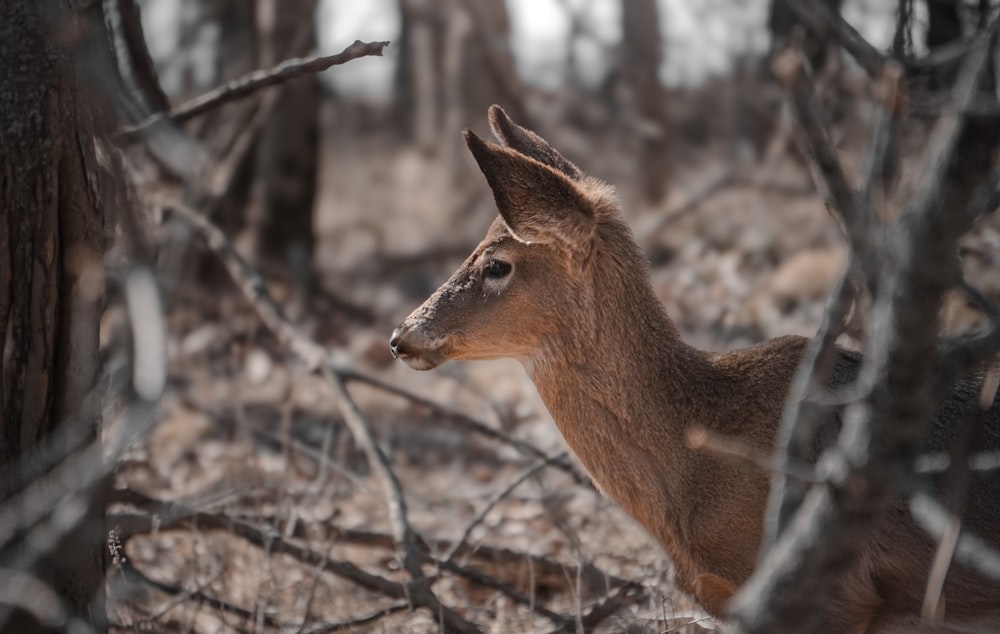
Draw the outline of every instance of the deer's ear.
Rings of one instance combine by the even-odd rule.
[[[574,164],[565,158],[542,138],[533,132],[514,123],[500,106],[492,105],[488,112],[490,128],[496,138],[505,146],[515,150],[561,172],[573,180],[580,180],[583,176],[582,171]]]
[[[484,141],[467,129],[464,134],[468,146],[491,187],[500,214],[513,236],[522,241],[561,245],[573,252],[588,253],[596,224],[594,205],[574,182],[564,174],[534,159],[509,148],[504,148]]]

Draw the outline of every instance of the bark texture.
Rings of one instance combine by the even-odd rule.
[[[0,482],[0,500],[25,485],[19,478],[50,437],[70,426],[87,441],[99,437],[98,406],[93,390],[98,368],[98,325],[104,289],[103,259],[105,202],[116,185],[106,177],[108,161],[99,158],[97,132],[107,120],[88,104],[92,87],[101,85],[86,74],[99,70],[80,61],[95,60],[94,52],[107,44],[100,4],[81,8],[53,0],[10,0],[0,3],[0,185],[0,418],[0,472],[11,475]],[[100,496],[95,496],[83,521],[68,537],[43,554],[34,551],[27,534],[0,550],[0,567],[27,568],[57,591],[70,612],[104,628],[104,606],[99,599],[103,582],[104,511]],[[17,612],[6,625],[19,632],[46,631],[35,619]]]
[[[257,236],[257,255],[291,267],[298,281],[307,287],[314,247],[313,224],[313,210],[316,196],[319,153],[319,83],[317,77],[311,75],[290,82],[282,87],[273,112],[261,131],[257,153],[257,170],[262,216]],[[316,33],[313,25],[317,0],[264,0],[260,5],[258,18],[261,46],[261,67],[270,67],[289,57],[306,55],[316,49]]]

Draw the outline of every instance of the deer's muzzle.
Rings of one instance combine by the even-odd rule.
[[[414,369],[421,370],[428,370],[438,366],[446,360],[445,356],[441,351],[441,344],[426,337],[417,329],[409,326],[405,323],[395,329],[390,337],[390,350],[394,358],[399,359]]]

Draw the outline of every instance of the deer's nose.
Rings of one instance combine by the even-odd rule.
[[[397,358],[401,351],[401,332],[400,328],[396,328],[393,332],[391,336],[389,344],[391,353],[394,358]]]

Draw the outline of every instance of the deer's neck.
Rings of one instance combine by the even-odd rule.
[[[715,370],[707,355],[684,343],[649,286],[645,264],[636,248],[636,261],[614,262],[615,268],[595,271],[593,322],[566,331],[527,369],[563,436],[600,487],[643,525],[669,549],[685,529],[674,521],[686,504],[683,485],[692,453],[685,445],[686,428],[701,421],[700,411],[712,390]]]

